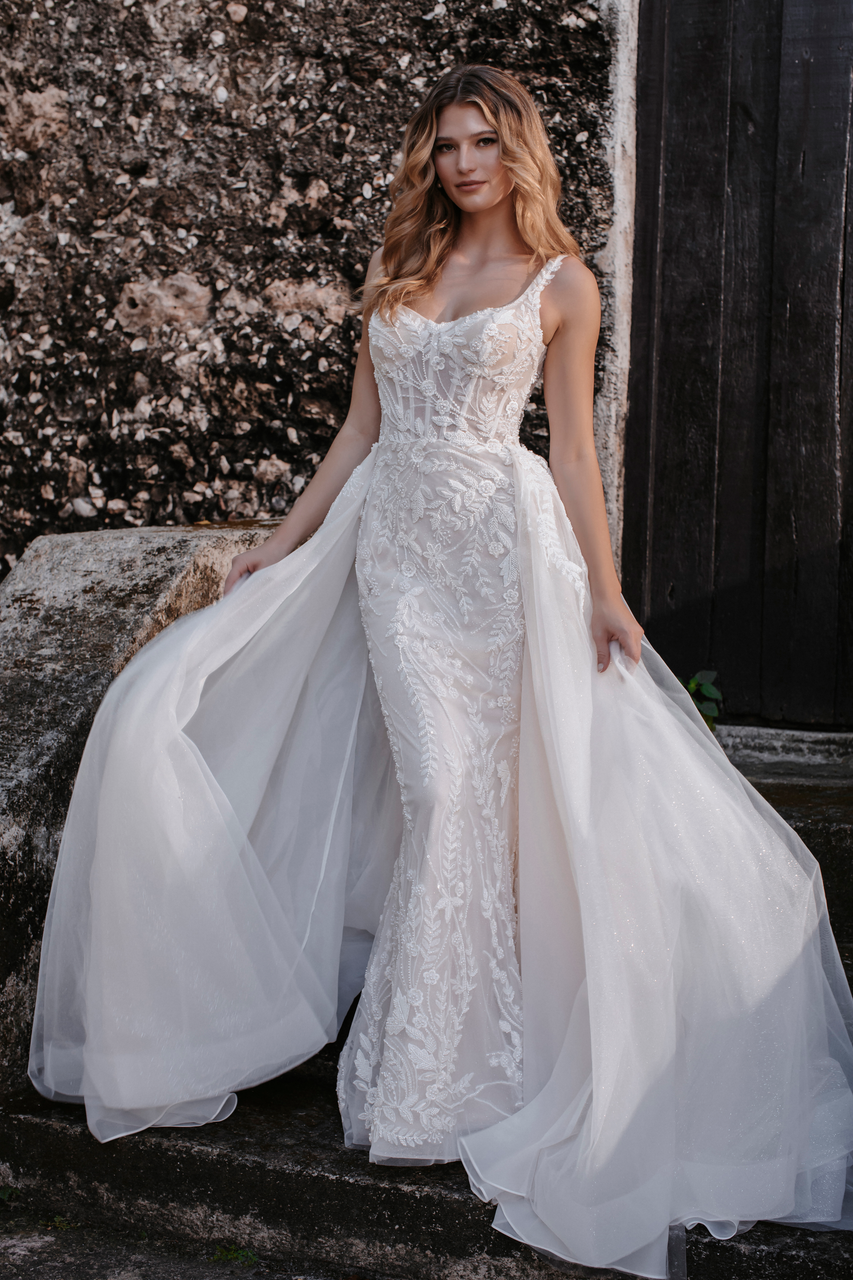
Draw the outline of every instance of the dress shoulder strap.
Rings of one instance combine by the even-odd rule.
[[[542,269],[533,283],[532,289],[537,300],[542,291],[553,278],[559,268],[567,256],[566,254],[561,254],[556,257],[549,260]]]
[[[522,305],[538,315],[541,293],[554,276],[567,255],[563,254],[549,260],[533,280],[518,300],[516,305]]]
[[[523,307],[527,315],[535,318],[537,329],[540,325],[539,317],[541,293],[554,276],[567,255],[561,254],[547,262],[537,275],[519,300],[517,304]]]

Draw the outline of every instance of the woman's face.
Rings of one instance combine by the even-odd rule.
[[[479,107],[470,103],[455,103],[444,108],[439,115],[433,157],[438,179],[446,194],[462,211],[473,213],[490,209],[508,196],[513,188],[512,177],[501,161],[498,135],[488,122]]]

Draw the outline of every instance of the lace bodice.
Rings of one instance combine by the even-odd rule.
[[[542,336],[539,313],[541,292],[561,264],[562,255],[548,262],[520,297],[504,306],[483,309],[452,321],[434,321],[402,306],[391,324],[375,312],[369,323],[369,338],[382,410],[382,442],[405,445],[447,438],[463,448],[482,447],[496,451],[518,442],[518,432],[527,400],[541,372],[546,350]]]

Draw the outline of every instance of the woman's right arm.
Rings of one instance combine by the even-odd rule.
[[[346,419],[311,481],[299,496],[288,514],[266,542],[255,549],[236,556],[224,585],[224,594],[228,593],[244,575],[266,567],[282,559],[309,537],[322,523],[335,499],[354,470],[368,455],[373,444],[378,440],[381,410],[365,325],[358,355],[349,410]],[[381,251],[377,251],[371,260],[367,276],[368,282],[378,270]]]

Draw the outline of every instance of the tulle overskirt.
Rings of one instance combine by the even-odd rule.
[[[595,672],[586,568],[545,464],[518,447],[513,462],[526,638],[522,687],[519,783],[519,955],[523,985],[524,1105],[514,1115],[461,1139],[462,1157],[476,1193],[497,1203],[498,1228],[557,1257],[663,1278],[670,1226],[702,1222],[720,1236],[759,1218],[853,1226],[847,1179],[853,1140],[853,1005],[831,932],[817,863],[800,840],[728,762],[680,685],[647,643],[635,668],[617,650],[605,675]],[[65,829],[46,924],[30,1065],[32,1082],[45,1096],[85,1102],[91,1131],[103,1141],[153,1125],[198,1124],[229,1115],[236,1090],[278,1074],[308,1057],[333,1036],[360,985],[402,837],[400,797],[361,627],[353,565],[359,522],[375,462],[372,454],[353,475],[319,532],[286,560],[253,576],[220,604],[175,623],[140,652],[108,691],[86,747]]]

